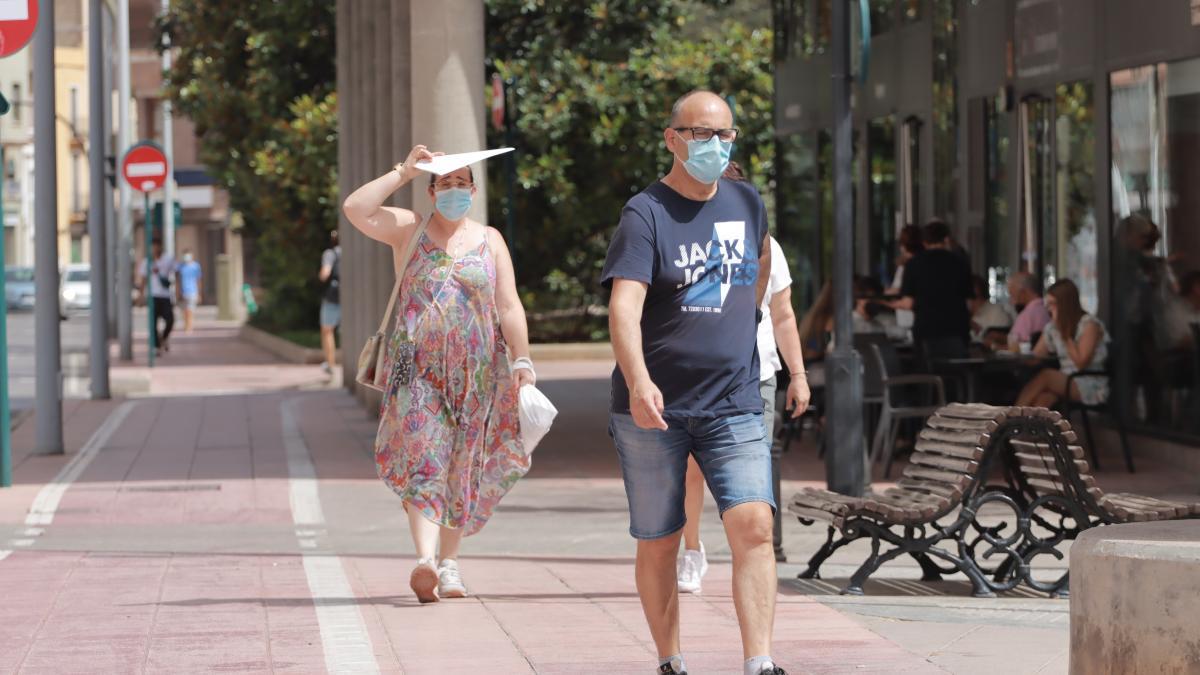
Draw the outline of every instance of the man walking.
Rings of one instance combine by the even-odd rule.
[[[199,284],[202,277],[202,271],[200,263],[194,259],[191,249],[185,249],[179,269],[180,288],[184,317],[184,331],[189,334],[193,332],[194,311],[198,305],[200,297],[200,289]]]
[[[970,315],[967,302],[973,293],[970,266],[962,257],[951,250],[950,228],[942,221],[933,219],[921,229],[925,250],[906,264],[899,300],[888,303],[895,309],[913,310],[915,314],[913,334],[919,355],[928,360],[966,357],[970,336]]]
[[[323,252],[319,272],[319,280],[325,284],[325,288],[320,309],[320,339],[325,358],[322,368],[327,374],[332,372],[332,365],[336,362],[335,353],[336,345],[335,332],[340,323],[341,312],[340,307],[340,278],[339,271],[341,251],[338,241],[338,231],[334,230],[330,232],[330,247]]]
[[[155,329],[158,333],[155,349],[156,356],[160,356],[163,351],[169,351],[169,339],[174,325],[173,282],[177,269],[175,261],[171,255],[164,252],[161,241],[155,239],[152,244],[153,264],[148,263],[142,266],[142,273],[138,285],[145,298],[148,277],[149,301],[152,305],[155,322]],[[159,321],[163,322],[162,330],[158,330]]]
[[[676,101],[663,139],[674,160],[670,173],[625,204],[601,278],[611,290],[610,327],[618,367],[613,374],[610,431],[617,447],[630,509],[630,532],[637,540],[636,585],[659,657],[659,674],[686,673],[679,640],[679,611],[675,561],[685,520],[684,493],[688,455],[694,455],[718,503],[733,557],[733,595],[741,633],[747,675],[782,675],[770,656],[777,580],[772,542],[774,502],[769,442],[762,423],[756,325],[771,265],[766,209],[752,185],[722,179],[737,134],[728,105],[712,91],[694,91]]]

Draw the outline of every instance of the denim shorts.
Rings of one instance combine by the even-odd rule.
[[[341,311],[340,304],[322,300],[320,308],[320,325],[323,327],[336,327],[340,324],[341,316]]]
[[[761,413],[749,413],[714,419],[692,418],[668,421],[669,430],[639,429],[629,414],[612,413],[610,419],[610,432],[617,448],[630,510],[630,534],[637,539],[657,539],[678,531],[685,525],[684,496],[688,455],[694,455],[722,514],[731,507],[748,502],[764,502],[775,508],[769,441],[766,436]]]

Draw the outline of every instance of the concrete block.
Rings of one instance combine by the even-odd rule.
[[[1070,612],[1071,618],[1070,673],[1081,675],[1100,673],[1200,673],[1200,519],[1116,525],[1091,529],[1080,535],[1070,550]]]

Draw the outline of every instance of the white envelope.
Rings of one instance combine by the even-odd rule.
[[[415,168],[437,175],[444,175],[490,157],[513,151],[515,148],[507,147],[496,149],[464,153],[448,154],[435,157],[430,161],[423,161],[415,164]]]

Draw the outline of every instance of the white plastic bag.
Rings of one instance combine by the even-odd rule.
[[[547,397],[543,394],[532,384],[526,384],[519,389],[519,411],[521,436],[526,454],[531,454],[536,446],[549,430],[558,412],[556,408]]]

